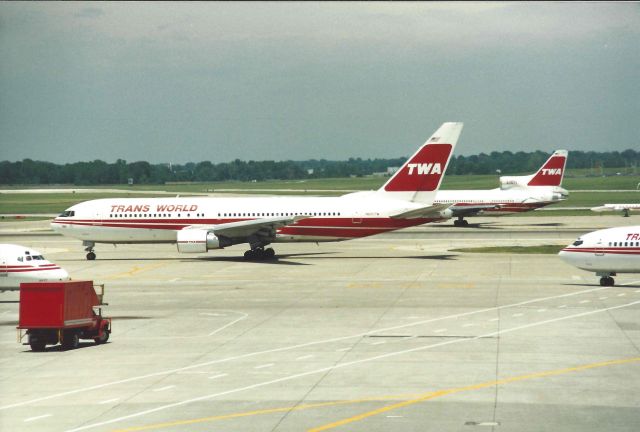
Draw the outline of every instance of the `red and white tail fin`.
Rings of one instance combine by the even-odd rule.
[[[463,123],[449,122],[443,124],[418,150],[415,154],[410,157],[405,163],[377,192],[395,199],[431,204],[435,198],[436,192],[439,187],[462,129]]]
[[[552,186],[561,186],[564,174],[568,154],[568,150],[556,150],[535,174],[524,176],[505,176],[500,178],[500,185],[502,189],[507,189],[513,187]]]

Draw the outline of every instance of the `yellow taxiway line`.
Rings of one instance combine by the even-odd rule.
[[[521,381],[559,375],[610,366],[640,362],[640,357],[634,357],[594,363],[573,367],[540,372],[485,382],[473,385],[424,393],[403,401],[389,405],[334,422],[310,429],[306,432],[320,432],[335,428],[387,412],[422,402],[453,394]],[[144,431],[209,422],[274,413],[295,411],[332,406],[378,401],[398,400],[407,397],[407,394],[394,396],[337,401],[258,410],[185,420],[121,429],[114,432],[133,432]]]

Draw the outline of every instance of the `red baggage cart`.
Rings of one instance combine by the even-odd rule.
[[[97,345],[108,341],[111,330],[111,319],[103,317],[99,306],[103,306],[104,285],[100,285],[101,291],[97,292],[92,281],[61,281],[59,282],[40,282],[20,283],[20,297],[18,335],[20,342],[25,335],[29,338],[28,343],[33,351],[43,351],[47,345],[54,345],[60,343],[64,349],[73,349],[78,347],[80,339],[93,339]],[[21,333],[26,330],[25,334]]]

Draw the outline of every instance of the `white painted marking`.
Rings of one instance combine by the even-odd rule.
[[[581,277],[577,275],[573,275],[572,278],[574,280],[579,280],[583,279]]]
[[[621,297],[626,296],[626,294],[625,293],[621,293],[616,296]]]
[[[175,387],[175,385],[171,385],[160,388],[152,390],[155,392],[159,392],[168,390]]]
[[[372,345],[379,345],[387,343],[384,341],[379,341],[371,344]]]
[[[180,278],[175,278],[168,281],[169,282],[175,282],[180,280]]]
[[[266,368],[274,366],[274,363],[268,363],[270,364],[265,364],[253,367],[255,368],[253,369],[259,369]]]
[[[477,324],[471,323],[467,323],[462,326],[463,327],[469,327],[474,326]]]
[[[590,303],[590,300],[583,300],[578,303],[582,304]]]
[[[180,371],[182,372],[178,372],[178,374],[207,374],[211,372],[203,371]]]
[[[208,336],[212,336],[223,330],[232,325],[248,317],[248,314],[244,313],[242,313],[243,316],[215,330],[208,334]]]
[[[538,309],[537,312],[545,312],[548,310],[545,308],[540,308],[542,309]]]
[[[209,313],[203,312],[199,314],[205,316],[220,317],[227,316],[226,314],[216,313]]]
[[[469,338],[455,339],[451,339],[439,343],[393,352],[382,354],[375,356],[343,363],[314,370],[291,375],[246,386],[181,401],[149,409],[135,413],[92,424],[85,425],[65,432],[76,432],[119,422],[157,412],[223,396],[287,381],[311,375],[319,374],[338,369],[396,356],[407,354],[437,347],[459,343],[473,341],[482,338],[490,337],[547,324],[590,315],[640,304],[640,301],[635,301],[627,304],[594,310],[553,319],[546,320],[488,333]]]
[[[600,297],[599,300],[604,300],[608,298],[607,296],[602,296],[604,297]]]
[[[568,306],[565,304],[558,306],[559,309],[564,308],[565,308]]]
[[[38,416],[25,419],[24,422],[29,422],[45,418],[50,417],[53,415],[51,414],[46,414],[44,415]]]
[[[404,418],[404,416],[398,415],[390,415],[386,416],[386,418]]]
[[[516,313],[511,316],[513,317],[518,317],[523,316],[523,313]]]
[[[499,321],[500,318],[497,317],[495,318],[490,319],[487,321],[492,322]]]
[[[448,330],[445,328],[440,328],[442,329],[438,329],[434,330],[434,333],[440,333],[445,332]]]
[[[574,296],[598,291],[612,289],[608,287],[599,287],[590,289],[553,296],[538,298],[517,303],[445,316],[380,329],[376,329],[361,333],[328,339],[313,341],[295,345],[243,354],[210,361],[179,368],[170,369],[132,377],[53,394],[7,405],[0,406],[0,411],[43,401],[72,395],[130,382],[172,374],[182,371],[199,368],[260,355],[286,351],[317,345],[358,338],[372,334],[416,326],[449,319],[473,315],[550,300]],[[497,318],[489,321],[498,320]]]
[[[229,375],[226,373],[221,373],[223,374],[219,374],[208,377],[208,379],[215,379],[227,376]]]
[[[342,352],[347,351],[351,349],[351,347],[347,347],[345,348],[338,349],[335,351]]]
[[[478,423],[477,426],[499,426],[499,423],[497,422],[480,422],[482,423]]]
[[[112,399],[107,400],[100,402],[98,403],[100,404],[107,404],[115,402],[119,400],[119,398],[114,398]]]
[[[310,355],[312,354],[308,355],[307,355],[296,358],[296,360],[303,360],[308,359],[314,357],[314,355]]]

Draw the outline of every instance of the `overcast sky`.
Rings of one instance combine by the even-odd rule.
[[[59,163],[100,159],[180,163],[195,161],[332,159],[394,157],[411,154],[444,121],[463,121],[465,125],[456,153],[465,155],[504,150],[640,150],[640,3],[340,3],[208,3],[0,2],[0,160],[36,159]]]

